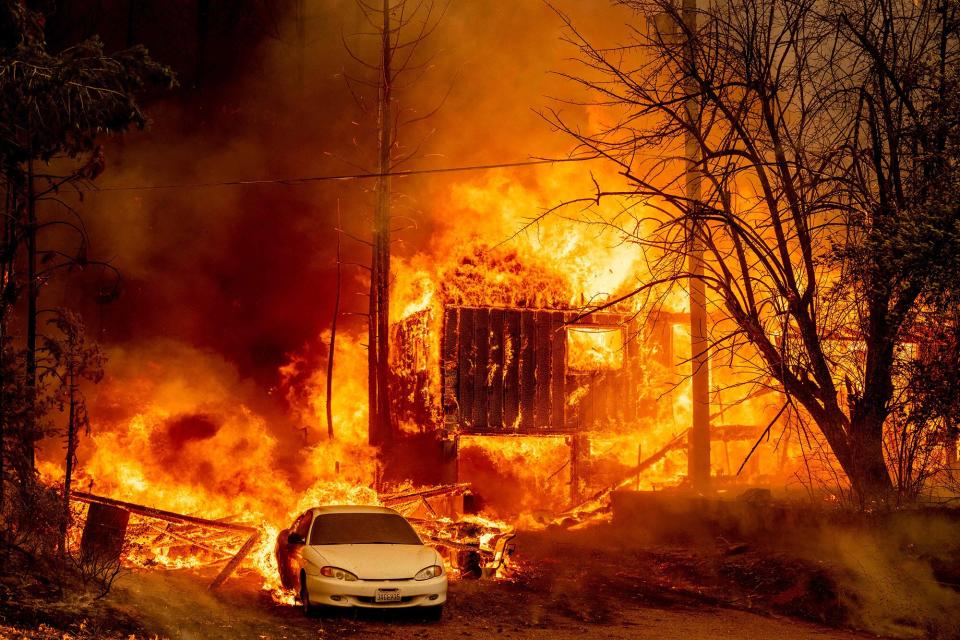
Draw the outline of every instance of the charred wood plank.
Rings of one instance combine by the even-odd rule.
[[[554,429],[567,429],[566,412],[566,350],[567,342],[565,329],[563,328],[564,318],[562,313],[554,313],[551,318],[550,326],[551,334],[551,417],[550,426]]]
[[[536,388],[537,384],[536,375],[536,324],[535,311],[520,311],[521,319],[520,335],[521,339],[520,354],[520,381],[519,385],[520,403],[520,431],[529,433],[536,428]]]
[[[551,349],[552,343],[552,317],[557,314],[547,311],[537,311],[535,317],[535,330],[536,338],[534,359],[535,363],[536,390],[535,395],[535,428],[540,429],[548,429],[552,426],[551,421],[551,407],[552,353]]]
[[[459,323],[459,310],[454,308],[446,308],[444,312],[443,329],[443,338],[441,360],[442,402],[445,425],[450,426],[457,424],[459,417],[458,390],[458,376],[459,370],[457,357],[458,353]]]
[[[473,423],[475,430],[489,430],[488,415],[488,374],[490,365],[489,358],[489,309],[482,308],[475,311],[474,321],[475,364],[474,375],[474,400]]]
[[[582,376],[572,372],[566,365],[566,360],[570,355],[566,353],[568,327],[564,329],[565,338],[565,359],[564,366],[565,374],[564,379],[565,413],[566,427],[570,430],[576,430],[580,428],[582,422],[581,417],[581,410],[582,400],[578,392],[583,380]],[[570,312],[564,313],[564,324],[569,327],[577,314]]]
[[[520,409],[520,358],[521,336],[521,315],[519,311],[513,310],[504,311],[504,371],[503,394],[504,399],[503,414],[503,426],[505,431],[516,431]]]
[[[215,529],[246,532],[257,532],[256,526],[225,522],[180,514],[104,497],[80,491],[73,491],[70,499],[91,504],[100,504],[119,508],[138,515],[171,522],[197,525]]]
[[[490,372],[489,381],[490,383],[487,388],[488,396],[488,423],[491,429],[501,431],[504,425],[503,417],[504,385],[504,311],[500,309],[492,309],[490,313],[489,326],[489,343],[488,347]]]
[[[148,523],[148,527],[163,534],[153,541],[152,546],[166,546],[159,543],[165,535],[180,542],[182,546],[187,546],[194,547],[215,555],[223,555],[224,552],[206,544],[189,536],[178,533],[171,529],[162,527]]]
[[[436,486],[421,490],[415,490],[389,494],[384,494],[379,497],[386,506],[396,502],[402,502],[415,499],[445,495],[458,495],[467,492],[470,487],[470,483],[456,483],[458,484]]]
[[[473,426],[474,397],[475,397],[474,376],[476,356],[474,338],[474,310],[467,308],[460,309],[458,362],[459,376],[459,391],[458,395],[459,413],[459,423],[469,428]]]

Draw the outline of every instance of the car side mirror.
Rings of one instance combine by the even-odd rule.
[[[289,534],[287,539],[287,543],[291,545],[305,545],[306,541],[302,535],[298,533],[294,532]]]

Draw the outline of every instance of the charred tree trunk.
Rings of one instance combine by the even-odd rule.
[[[390,257],[390,206],[391,184],[390,177],[393,128],[392,105],[392,50],[389,0],[384,0],[382,9],[381,56],[378,109],[379,139],[377,197],[373,225],[373,255],[371,277],[369,331],[369,358],[370,444],[377,446],[389,446],[393,439],[393,432],[389,396],[389,303]]]
[[[15,225],[17,205],[15,188],[11,188],[9,181],[11,172],[7,171],[8,185],[5,194],[5,216],[2,233],[2,244],[3,250],[0,275],[0,371],[0,375],[7,376],[8,372],[6,341],[7,337],[8,313],[11,303],[9,292],[13,291],[12,285],[16,238]],[[6,391],[6,380],[0,380],[0,514],[4,513],[7,466],[7,423],[8,419]]]
[[[39,287],[37,276],[37,253],[36,242],[37,226],[36,195],[34,187],[34,171],[32,157],[27,163],[26,188],[26,237],[28,292],[26,323],[26,345],[25,362],[26,384],[31,409],[23,436],[23,460],[25,476],[33,473],[35,466],[35,446],[37,438],[37,418],[36,414],[37,388],[37,322]],[[28,478],[23,477],[21,481],[25,489]]]
[[[326,408],[327,430],[328,439],[333,441],[334,435],[332,404],[333,394],[333,379],[335,355],[336,336],[337,330],[342,282],[341,219],[338,202],[336,254],[336,283],[334,305],[331,324],[331,330],[327,366],[326,393]]]
[[[372,247],[371,266],[371,277],[369,293],[368,324],[368,441],[371,446],[378,446],[381,441],[379,425],[378,382],[377,368],[378,358],[378,329],[377,312],[378,308],[376,291],[377,275],[379,268],[379,257],[375,243]]]
[[[67,440],[62,512],[60,526],[60,551],[65,554],[67,549],[67,532],[70,520],[70,501],[73,469],[76,456],[77,440],[77,395],[76,370],[72,361],[68,364],[67,381],[69,388],[69,398],[67,432]]]
[[[853,486],[862,502],[885,499],[893,492],[893,485],[885,460],[883,446],[883,429],[889,415],[889,405],[893,394],[894,354],[897,330],[890,329],[891,317],[889,296],[881,292],[887,287],[875,285],[869,311],[867,351],[862,395],[851,399],[849,435],[852,455],[849,468],[845,468]]]

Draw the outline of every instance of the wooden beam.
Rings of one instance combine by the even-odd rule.
[[[245,532],[254,532],[259,531],[255,526],[238,524],[202,518],[180,514],[104,497],[80,491],[73,491],[70,499],[91,504],[96,503],[121,508],[138,515],[176,523],[192,524],[222,530]]]
[[[260,537],[259,531],[255,531],[246,541],[244,544],[209,585],[208,589],[215,590],[225,582],[234,572],[259,541]]]

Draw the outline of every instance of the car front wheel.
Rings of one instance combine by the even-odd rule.
[[[301,573],[300,582],[300,597],[302,609],[306,617],[315,617],[317,612],[316,606],[312,605],[310,601],[306,581],[306,576]]]

